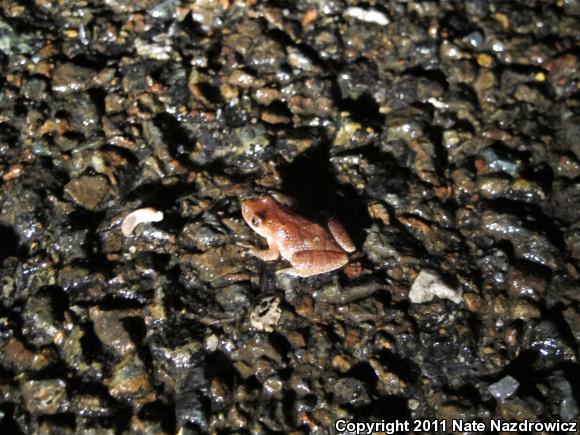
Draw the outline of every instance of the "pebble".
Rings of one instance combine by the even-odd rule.
[[[376,9],[372,8],[366,9],[359,7],[353,7],[346,8],[343,14],[347,17],[351,17],[365,22],[379,25],[386,26],[390,22],[387,16],[382,12]]]
[[[81,176],[70,181],[64,188],[65,193],[78,205],[84,208],[92,211],[98,209],[99,207],[109,195],[110,187],[106,179],[100,176]]]
[[[512,377],[508,375],[503,378],[497,382],[489,386],[489,390],[490,394],[498,400],[503,400],[513,395],[519,387],[520,383]]]
[[[24,397],[24,403],[28,412],[34,415],[52,415],[69,411],[70,404],[68,400],[66,385],[65,381],[61,379],[52,379],[50,380],[31,380],[22,382],[21,390]]]
[[[89,317],[93,323],[93,327],[96,335],[101,342],[116,353],[119,357],[126,357],[135,351],[135,345],[131,339],[129,333],[123,325],[123,319],[132,315],[131,313],[118,310],[107,311],[101,310],[96,307],[92,307],[89,311]],[[138,316],[138,313],[133,314]]]
[[[267,297],[261,300],[259,304],[254,307],[250,313],[250,325],[254,328],[268,332],[274,331],[280,319],[282,311],[280,307],[280,298],[270,296],[272,297]]]
[[[97,73],[93,70],[88,68],[78,66],[72,63],[66,63],[56,67],[53,73],[52,90],[56,93],[66,95],[87,90],[94,78],[96,78]]]
[[[130,354],[114,367],[111,377],[107,381],[109,392],[111,396],[119,400],[125,400],[139,402],[144,402],[149,401],[155,397],[150,382],[149,378],[142,360],[135,354]]]
[[[438,274],[432,271],[426,270],[420,271],[412,285],[409,294],[409,300],[413,303],[419,303],[430,302],[436,297],[443,299],[448,299],[457,304],[459,304],[462,300],[462,293],[461,289],[453,288],[446,284]]]
[[[159,222],[163,220],[164,216],[163,212],[157,210],[153,208],[142,208],[133,211],[128,214],[123,220],[121,225],[121,229],[124,236],[128,237],[139,224],[151,222]]]
[[[336,420],[459,418],[487,422],[490,418],[577,421],[574,373],[578,371],[580,244],[580,116],[578,112],[578,3],[478,0],[471,2],[367,2],[316,0],[306,2],[105,0],[96,7],[90,2],[3,2],[0,23],[0,241],[0,366],[8,380],[0,384],[0,431],[13,433],[327,433]],[[246,255],[250,232],[240,215],[240,199],[276,190],[297,198],[310,218],[324,222],[331,216],[344,222],[357,247],[347,267],[303,280],[274,274],[286,261],[262,262]]]
[[[360,380],[353,378],[347,378],[349,377],[340,379],[333,384],[333,393],[334,393],[336,402],[341,405],[350,405],[354,407],[359,407],[367,405],[370,403],[370,398],[364,384]]]

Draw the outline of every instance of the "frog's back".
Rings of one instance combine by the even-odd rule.
[[[313,221],[292,212],[276,222],[274,231],[277,244],[282,256],[287,259],[297,252],[308,251],[342,251],[340,247],[329,232],[327,228]]]

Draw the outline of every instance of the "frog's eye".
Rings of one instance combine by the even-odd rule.
[[[262,224],[263,220],[260,216],[256,215],[255,215],[251,218],[251,222],[253,226],[258,226]]]

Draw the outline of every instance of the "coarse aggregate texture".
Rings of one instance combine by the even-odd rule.
[[[236,433],[330,434],[337,418],[355,421],[428,419],[574,421],[579,419],[580,251],[580,0],[371,1],[145,0],[5,0],[0,3],[0,434]],[[339,271],[303,279],[274,273],[283,262],[264,262],[247,255],[248,246],[264,243],[240,218],[240,199],[275,190],[296,198],[298,211],[316,220],[333,216],[343,223],[358,248],[349,265]],[[438,285],[425,303],[411,302],[408,293],[422,271]],[[163,220],[143,222],[125,235],[120,226],[130,212],[149,207]]]

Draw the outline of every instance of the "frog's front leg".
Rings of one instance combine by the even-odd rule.
[[[264,261],[271,261],[275,260],[279,258],[280,254],[278,247],[274,244],[268,241],[268,249],[264,249],[250,248],[248,252],[252,255],[257,257]]]
[[[356,248],[353,243],[345,229],[340,222],[334,219],[330,219],[327,224],[328,229],[337,243],[347,252],[350,253],[355,252]]]
[[[343,252],[316,250],[314,251],[303,251],[294,253],[289,260],[293,267],[279,270],[275,273],[283,273],[301,277],[307,277],[335,270],[347,264],[348,260],[347,254]]]

